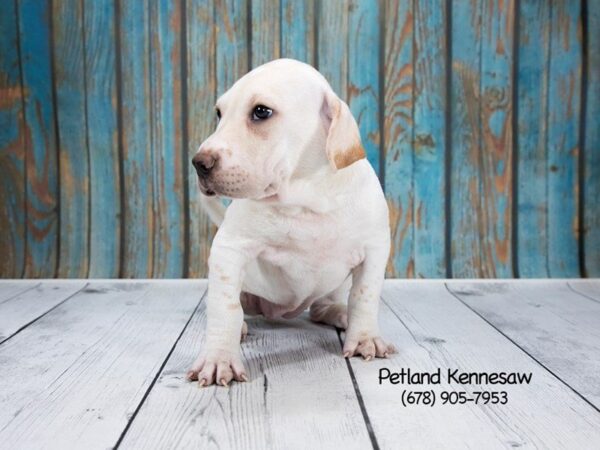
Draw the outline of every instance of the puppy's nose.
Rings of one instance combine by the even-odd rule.
[[[218,155],[211,151],[200,151],[192,158],[192,163],[196,170],[197,174],[201,177],[207,177],[215,166],[218,159]]]

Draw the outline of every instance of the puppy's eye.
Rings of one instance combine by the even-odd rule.
[[[263,105],[258,105],[253,109],[252,116],[252,120],[257,121],[268,119],[272,115],[273,111],[269,108]]]
[[[220,109],[216,108],[216,113],[218,121],[219,120],[221,119],[221,113]]]

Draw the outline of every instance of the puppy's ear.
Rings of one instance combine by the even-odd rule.
[[[347,104],[338,97],[332,92],[327,92],[325,95],[322,109],[322,113],[328,126],[328,133],[326,143],[326,151],[327,157],[331,165],[335,169],[342,169],[361,159],[365,158],[365,152],[362,146],[358,126]]]

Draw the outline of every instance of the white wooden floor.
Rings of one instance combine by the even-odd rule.
[[[310,323],[305,316],[292,321],[268,321],[261,318],[249,318],[249,336],[241,347],[251,381],[233,386],[200,388],[183,377],[199,350],[206,320],[203,299],[206,289],[205,281],[0,281],[0,449],[74,448],[238,448],[242,449],[347,448],[600,448],[600,280],[547,281],[386,281],[380,315],[382,334],[400,350],[391,359],[367,362],[341,358],[341,337],[335,329]],[[458,385],[445,380],[448,369],[464,372],[532,372],[530,385]],[[443,374],[440,385],[378,384],[380,368]],[[449,393],[473,396],[482,391],[506,392],[507,404],[443,404],[443,397]],[[435,405],[407,405],[409,392],[431,391],[436,399]]]

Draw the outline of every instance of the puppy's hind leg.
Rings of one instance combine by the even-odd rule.
[[[310,307],[309,317],[312,321],[329,325],[345,330],[348,325],[348,311],[346,305],[351,285],[351,278],[349,277],[343,284],[329,295],[314,302]]]

